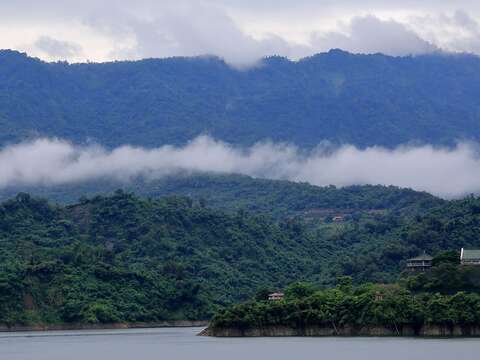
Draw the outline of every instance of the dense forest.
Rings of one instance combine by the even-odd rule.
[[[26,187],[25,185],[0,189],[0,200],[6,200],[21,192],[27,192],[32,195],[39,196],[61,204],[69,204],[77,202],[82,196],[93,196],[111,193],[120,188],[145,197],[157,198],[164,196],[187,196],[195,200],[201,201],[209,207],[230,211],[245,210],[251,212],[265,214],[277,218],[293,217],[314,218],[346,214],[350,215],[360,211],[392,211],[398,213],[418,213],[445,202],[427,193],[389,186],[371,185],[342,187],[338,188],[334,186],[321,187],[308,184],[285,181],[253,178],[240,175],[205,174],[188,174],[166,177],[155,180],[148,180],[141,177],[125,182],[110,180],[87,181],[64,185],[51,185]]]
[[[208,318],[221,307],[251,298],[259,289],[267,287],[280,289],[295,281],[310,281],[321,287],[332,286],[340,275],[351,275],[355,284],[367,281],[390,283],[397,281],[407,259],[425,251],[435,255],[445,250],[457,251],[462,247],[480,247],[480,199],[472,197],[455,201],[434,201],[424,194],[414,195],[404,204],[410,211],[402,211],[398,201],[389,207],[384,204],[382,211],[370,211],[370,205],[376,203],[377,194],[391,191],[394,195],[399,189],[368,187],[365,196],[328,188],[324,206],[336,196],[351,206],[356,203],[359,210],[347,216],[339,223],[320,218],[312,223],[299,216],[273,216],[267,212],[257,213],[240,208],[234,211],[211,208],[202,200],[188,197],[142,198],[119,190],[108,196],[83,197],[80,201],[66,205],[57,205],[22,193],[0,205],[0,323],[86,323],[154,321],[166,319],[197,319]],[[439,289],[438,281],[427,278],[420,278],[409,283],[409,289]],[[468,286],[468,273],[459,278]],[[281,188],[290,184],[278,183]],[[415,198],[421,205],[415,206]]]
[[[480,199],[471,196],[461,200],[450,201],[432,208],[424,214],[413,214],[402,216],[387,214],[379,216],[361,216],[348,223],[343,225],[342,230],[331,234],[327,244],[331,247],[333,242],[339,250],[335,258],[330,260],[330,266],[326,267],[319,280],[326,278],[332,283],[338,274],[350,275],[358,281],[390,282],[394,280],[392,273],[397,274],[401,272],[403,264],[402,260],[412,255],[419,254],[424,251],[434,255],[446,250],[459,251],[461,247],[467,247],[480,248],[480,240],[478,236],[480,232]]]
[[[200,134],[206,134],[234,144],[247,145],[266,139],[294,143],[301,147],[313,147],[323,140],[360,146],[379,145],[390,147],[407,143],[451,144],[460,139],[480,139],[478,96],[480,89],[480,58],[472,55],[452,55],[440,54],[409,57],[391,57],[383,55],[354,55],[338,50],[309,57],[295,62],[276,56],[264,59],[261,65],[244,71],[237,71],[215,57],[152,59],[95,64],[46,63],[17,52],[5,50],[0,52],[0,145],[40,136],[65,138],[76,143],[92,140],[109,147],[130,144],[150,147],[165,144],[182,144]]]
[[[327,289],[318,289],[311,283],[294,283],[286,288],[284,299],[270,302],[260,291],[256,299],[221,310],[214,316],[210,325],[213,335],[216,329],[231,328],[241,330],[281,326],[296,329],[303,329],[314,326],[332,328],[332,334],[345,327],[361,328],[382,326],[393,330],[400,336],[403,326],[408,326],[417,331],[424,325],[445,326],[477,326],[480,322],[480,292],[455,292],[451,294],[428,291],[414,291],[398,284],[387,285],[366,283],[354,287],[349,277],[340,277],[336,287]],[[480,274],[480,269],[474,268],[467,271],[475,272],[477,279]],[[437,273],[429,276],[440,281],[442,276]],[[465,271],[457,264],[454,272]],[[414,281],[418,276],[412,276],[410,280]]]
[[[0,206],[0,323],[154,321],[164,319],[200,319],[208,317],[217,304],[227,304],[245,297],[260,284],[269,283],[283,285],[299,277],[307,277],[322,256],[316,240],[304,234],[301,227],[294,224],[277,225],[261,217],[251,217],[241,212],[231,215],[205,208],[187,198],[171,198],[147,201],[119,191],[110,197],[97,197],[66,207],[54,206],[23,193]]]

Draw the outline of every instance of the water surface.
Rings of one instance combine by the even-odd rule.
[[[99,359],[114,360],[148,360],[152,359],[181,360],[257,360],[309,359],[354,360],[470,360],[477,359],[480,353],[480,339],[434,339],[390,338],[232,338],[215,338],[194,336],[202,329],[194,328],[166,328],[162,329],[135,329],[123,330],[67,331],[9,333],[0,333],[0,360],[95,360]]]

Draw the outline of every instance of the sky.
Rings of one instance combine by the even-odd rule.
[[[263,56],[280,55],[295,59],[336,48],[358,53],[383,53],[396,56],[421,54],[438,51],[480,53],[480,1],[466,0],[449,1],[443,0],[402,1],[370,0],[183,0],[85,0],[81,1],[61,0],[0,0],[0,48],[16,49],[48,61],[65,60],[72,62],[97,61],[97,62],[154,57],[213,55],[220,56],[234,67],[248,67],[256,64]]]

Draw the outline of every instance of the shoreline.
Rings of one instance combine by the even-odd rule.
[[[187,320],[172,320],[168,321],[162,321],[150,323],[123,323],[101,324],[48,324],[26,325],[14,325],[10,326],[4,325],[0,325],[0,333],[15,332],[29,332],[58,331],[81,330],[104,330],[127,329],[167,328],[182,327],[207,327],[209,323],[207,320],[197,320],[193,321]]]
[[[243,329],[230,327],[220,328],[215,328],[207,327],[198,334],[200,336],[225,337],[330,337],[408,337],[421,338],[442,337],[446,338],[465,337],[469,337],[476,338],[480,337],[480,325],[426,325],[420,326],[404,325],[394,326],[366,326],[362,327],[350,326],[333,327],[327,326],[309,326],[300,328],[285,326],[271,326],[248,328]]]

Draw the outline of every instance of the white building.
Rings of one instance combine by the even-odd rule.
[[[480,250],[467,250],[463,248],[461,250],[460,261],[461,265],[469,265],[480,266]]]
[[[284,293],[278,292],[273,293],[269,294],[268,299],[268,300],[275,301],[282,300],[284,297]]]

